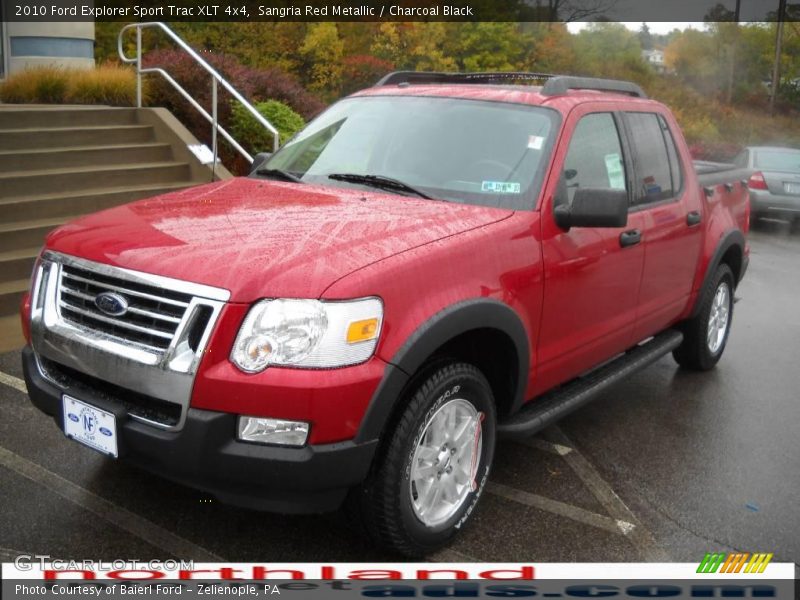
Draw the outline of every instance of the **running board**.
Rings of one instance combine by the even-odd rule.
[[[683,339],[683,334],[675,330],[667,330],[641,345],[635,347],[606,364],[547,393],[530,402],[514,415],[498,425],[498,433],[505,437],[527,437],[539,431],[586,404],[618,382],[636,372],[650,365],[679,346]]]

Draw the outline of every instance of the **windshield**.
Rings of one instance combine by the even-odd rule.
[[[550,109],[506,103],[447,98],[398,96],[347,98],[328,109],[291,140],[262,167],[291,174],[304,182],[363,189],[368,184],[351,177],[347,182],[329,175],[369,175],[392,179],[435,199],[513,209],[533,209],[551,147],[558,113]],[[412,195],[408,190],[396,187],[391,192]]]
[[[788,150],[759,150],[755,155],[755,167],[761,169],[769,171],[776,171],[800,173],[800,151]]]

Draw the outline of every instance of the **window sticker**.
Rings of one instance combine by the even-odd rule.
[[[528,139],[528,149],[540,150],[543,146],[545,138],[542,136],[530,135]]]
[[[625,176],[621,158],[619,153],[611,153],[604,156],[608,179],[610,189],[626,189]]]
[[[503,194],[521,194],[521,184],[517,182],[508,182],[486,181],[482,181],[481,192],[487,192]]]

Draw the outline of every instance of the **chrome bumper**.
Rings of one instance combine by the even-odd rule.
[[[31,344],[37,359],[37,366],[42,376],[66,392],[70,387],[69,379],[49,373],[41,357],[99,380],[180,406],[180,418],[176,424],[163,424],[135,415],[130,417],[167,430],[180,430],[184,425],[198,365],[223,306],[231,294],[226,290],[114,267],[48,251],[44,253],[35,270],[31,301]],[[167,348],[162,350],[143,345],[72,322],[62,314],[60,304],[62,269],[64,265],[77,267],[102,276],[191,295],[191,299]],[[203,327],[195,348],[190,343],[190,334],[193,327]],[[204,326],[196,321],[202,313],[208,315]]]

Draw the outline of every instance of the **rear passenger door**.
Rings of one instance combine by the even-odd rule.
[[[689,189],[685,175],[692,166],[684,164],[682,156],[689,156],[686,149],[678,150],[677,141],[683,139],[671,133],[677,126],[663,114],[656,112],[628,112],[623,115],[633,158],[634,172],[634,198],[630,214],[642,218],[642,238],[645,253],[644,267],[639,294],[637,322],[633,341],[638,341],[656,333],[670,325],[686,307],[693,283],[701,248],[703,227],[701,221],[703,215],[699,190]]]

